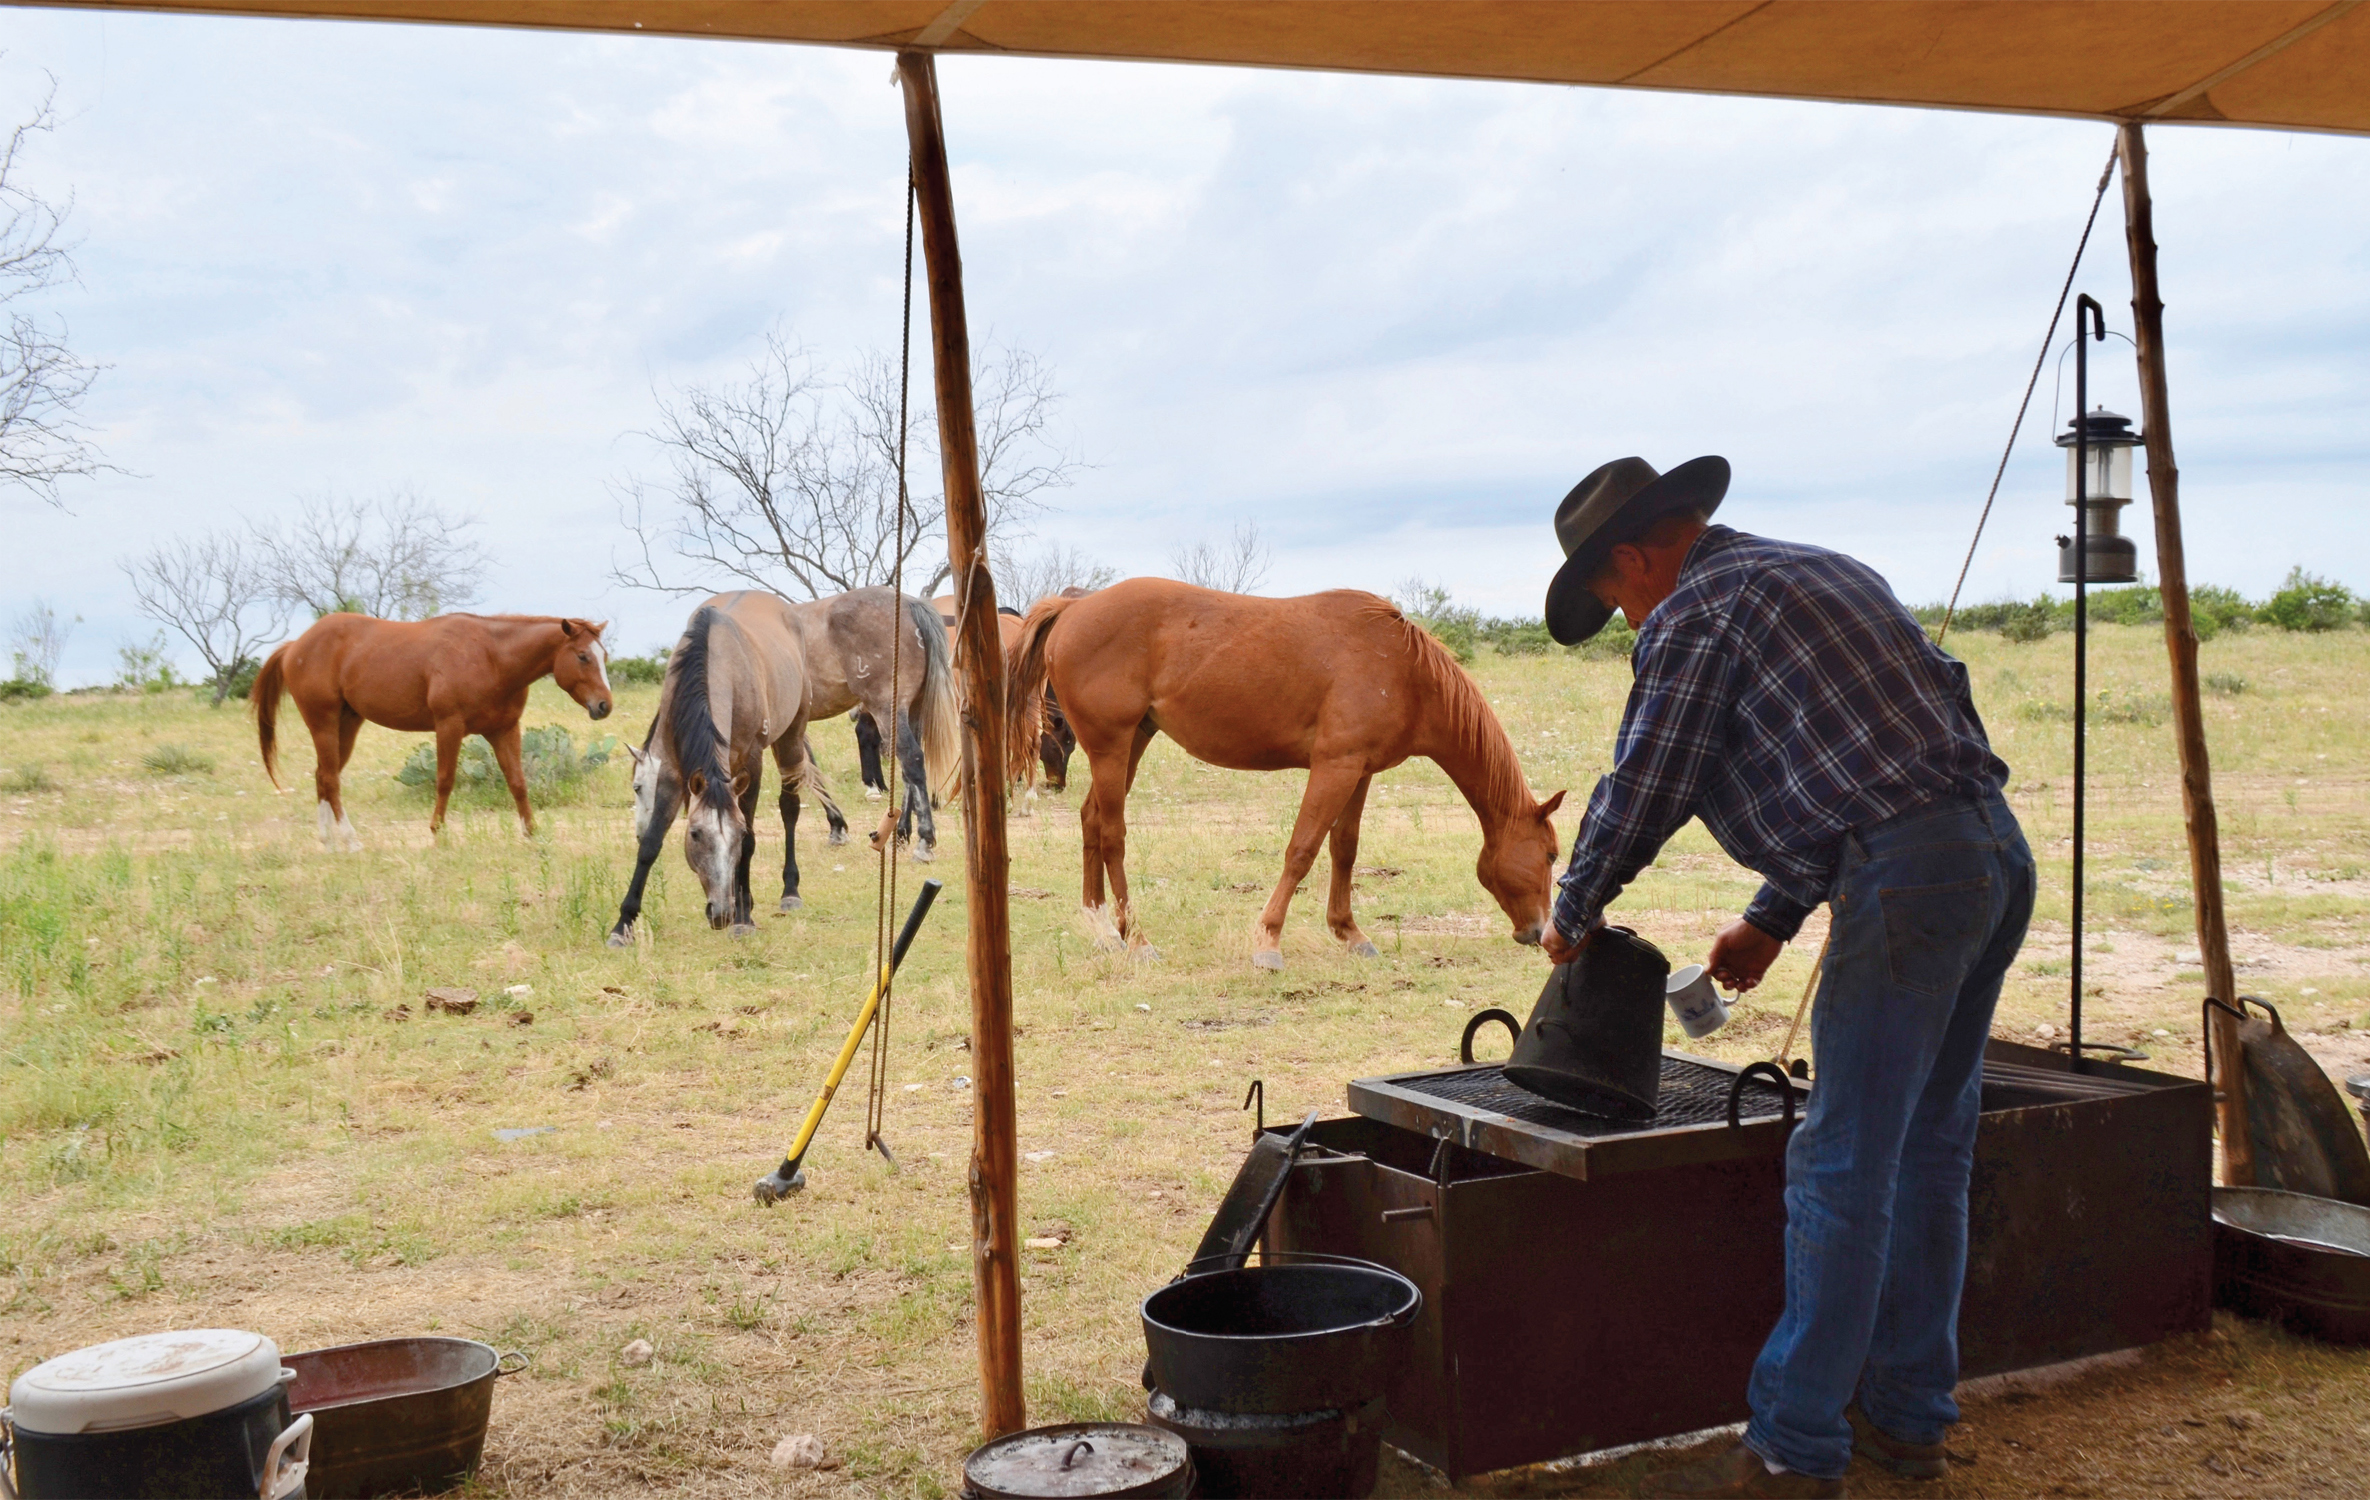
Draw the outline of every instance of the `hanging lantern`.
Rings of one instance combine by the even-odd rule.
[[[2120,510],[2132,500],[2132,449],[2143,443],[2142,435],[2132,430],[2130,420],[2101,406],[2079,419],[2054,441],[2067,451],[2067,505],[2081,508],[2088,553],[2087,580],[2078,580],[2075,538],[2060,537],[2060,583],[2129,584],[2137,579],[2135,542],[2120,534]],[[2085,449],[2088,473],[2082,473]]]

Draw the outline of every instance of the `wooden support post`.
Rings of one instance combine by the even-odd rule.
[[[970,357],[959,251],[933,60],[927,53],[904,52],[897,59],[904,97],[930,301],[935,383],[951,570],[958,611],[959,660],[963,673],[964,812],[975,1139],[969,1177],[973,1223],[983,1432],[992,1439],[1025,1426],[1017,1256],[1017,1129],[1012,1046],[1013,1000],[1008,912],[1004,661],[986,549],[986,518],[978,466]]]
[[[2166,638],[2169,653],[2184,810],[2191,860],[2196,930],[2208,994],[2231,1003],[2236,997],[2224,910],[2217,822],[2201,708],[2197,662],[2198,642],[2191,615],[2168,400],[2163,323],[2144,136],[2139,121],[2126,121],[2119,130],[2141,404]],[[2208,1021],[2216,1070],[2225,1182],[2252,1186],[2254,1165],[2235,1022],[2218,1012]]]

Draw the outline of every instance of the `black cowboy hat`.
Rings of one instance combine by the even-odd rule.
[[[1550,586],[1545,601],[1545,620],[1552,635],[1560,644],[1573,645],[1591,638],[1606,624],[1613,612],[1587,586],[1615,545],[1634,540],[1654,521],[1673,512],[1693,512],[1707,517],[1717,509],[1730,482],[1731,468],[1726,458],[1710,455],[1692,459],[1663,474],[1642,459],[1628,456],[1595,469],[1568,493],[1555,512],[1555,530],[1566,559]]]

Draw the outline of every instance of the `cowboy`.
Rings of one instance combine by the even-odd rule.
[[[1565,560],[1545,600],[1549,631],[1567,646],[1591,638],[1618,608],[1634,631],[1633,682],[1609,773],[1593,789],[1543,946],[1558,965],[1586,949],[1609,904],[1690,817],[1700,817],[1724,850],[1763,877],[1757,896],[1714,939],[1705,967],[1731,989],[1751,990],[1818,905],[1830,907],[1830,927],[1811,1027],[1817,1082],[1787,1153],[1786,1305],[1750,1376],[1748,1429],[1727,1453],[1656,1477],[1655,1494],[1838,1496],[1854,1449],[1904,1476],[1944,1473],[1943,1434],[1956,1419],[1957,1315],[1966,1256],[1968,1184],[1978,1117],[1981,1059],[1995,1005],[2033,908],[2034,862],[2002,792],[2008,769],[1991,751],[1961,664],[1939,650],[1873,569],[1833,551],[1758,537],[1710,523],[1729,485],[1729,462],[1707,455],[1662,474],[1635,456],[1603,465],[1570,491],[1554,517]]]

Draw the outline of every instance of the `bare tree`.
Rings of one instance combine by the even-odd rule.
[[[211,532],[195,538],[177,538],[154,547],[141,557],[120,562],[143,613],[178,633],[195,647],[211,673],[212,702],[217,708],[232,691],[240,668],[286,629],[289,604],[275,586],[276,563],[257,538],[235,532]]]
[[[996,550],[993,565],[999,603],[1024,610],[1037,600],[1074,588],[1093,590],[1108,586],[1119,577],[1116,569],[1095,562],[1078,550],[1058,543],[1024,557],[1002,548]]]
[[[1264,581],[1270,568],[1270,553],[1255,522],[1238,522],[1228,544],[1216,544],[1206,541],[1174,548],[1170,554],[1171,568],[1177,580],[1230,593],[1253,593]]]
[[[72,204],[52,205],[22,181],[23,158],[32,137],[55,129],[55,80],[30,118],[13,127],[0,154],[0,311],[5,311],[5,327],[0,327],[0,482],[24,488],[59,506],[59,481],[113,470],[89,439],[77,413],[101,367],[82,360],[68,348],[63,321],[42,322],[23,307],[25,300],[75,277],[70,245],[61,238]]]
[[[910,403],[902,431],[897,366],[880,353],[861,357],[850,376],[836,377],[777,330],[740,384],[689,387],[659,401],[659,422],[643,435],[663,451],[671,472],[663,482],[632,478],[618,486],[622,519],[633,539],[632,556],[613,565],[618,582],[673,593],[690,592],[724,578],[772,590],[788,583],[810,598],[883,583],[901,572],[909,592],[930,596],[946,581],[944,502],[934,448],[935,415],[927,403]],[[1069,483],[1078,466],[1047,437],[1060,400],[1048,368],[1027,351],[991,349],[973,370],[980,469],[991,540],[1025,534],[1025,522],[1041,508],[1040,492]],[[907,505],[899,516],[897,466],[901,437],[907,456]]]
[[[19,681],[36,682],[46,688],[53,688],[65,645],[79,619],[61,622],[53,606],[45,600],[37,598],[11,621],[11,652],[13,675]]]
[[[473,601],[491,557],[469,531],[478,524],[474,517],[449,513],[409,489],[398,489],[377,500],[323,495],[305,500],[297,517],[285,526],[259,523],[250,526],[251,564],[266,591],[284,605],[319,615],[345,610],[389,619],[422,619]]]

